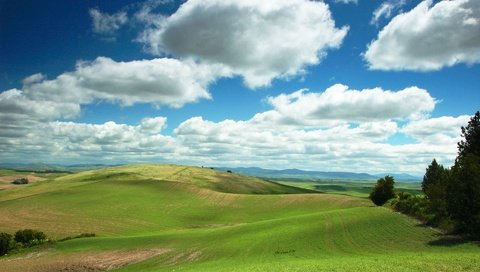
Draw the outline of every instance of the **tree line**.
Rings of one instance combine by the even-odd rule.
[[[439,227],[460,234],[467,234],[476,239],[480,239],[480,114],[478,110],[465,127],[461,127],[463,139],[457,144],[458,154],[452,167],[446,168],[434,159],[427,168],[422,183],[422,190],[425,196],[415,196],[405,192],[395,193],[393,177],[388,176],[378,180],[370,195],[370,199],[377,205],[383,205],[390,199],[394,198],[391,204],[395,210],[414,216],[424,221],[430,226]]]

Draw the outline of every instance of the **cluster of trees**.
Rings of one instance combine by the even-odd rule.
[[[415,196],[403,192],[395,195],[393,178],[388,176],[378,180],[377,184],[370,195],[370,199],[377,205],[383,205],[390,199],[395,198],[392,202],[393,208],[399,211],[416,217],[425,221],[429,225],[442,227],[470,235],[476,238],[480,238],[480,112],[477,112],[470,120],[467,126],[461,128],[463,140],[458,143],[458,155],[453,166],[449,169],[441,165],[434,159],[427,169],[422,182],[422,190],[426,196]]]
[[[444,220],[450,220],[454,223],[456,232],[467,233],[475,237],[480,238],[480,112],[477,112],[470,120],[467,126],[462,128],[462,137],[465,139],[458,143],[458,155],[451,169],[447,169],[437,163],[435,158],[428,167],[422,183],[422,189],[425,194],[429,210],[434,214],[437,219]]]
[[[47,239],[46,235],[40,231],[29,229],[25,229],[21,230],[18,230],[13,236],[10,234],[2,232],[0,234],[0,257],[6,254],[12,250],[21,248],[30,247],[44,243]]]

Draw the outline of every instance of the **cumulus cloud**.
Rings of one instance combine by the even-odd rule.
[[[140,126],[141,130],[144,131],[154,133],[159,133],[166,125],[167,118],[163,117],[156,117],[154,118],[146,118],[142,119]]]
[[[436,118],[416,120],[417,121],[410,122],[402,128],[402,132],[407,135],[411,136],[420,141],[436,141],[439,137],[448,138],[452,138],[457,141],[459,140],[461,133],[461,127],[466,125],[470,119],[470,116],[466,115],[456,117],[446,116]]]
[[[109,58],[100,57],[90,62],[79,62],[74,72],[66,72],[51,80],[46,79],[43,74],[35,74],[24,79],[22,90],[12,89],[0,93],[0,119],[3,123],[4,130],[0,134],[23,135],[32,122],[43,122],[55,120],[62,118],[77,118],[81,112],[81,106],[100,101],[106,101],[127,106],[137,103],[148,103],[158,106],[181,107],[187,103],[193,103],[201,99],[211,99],[210,94],[207,89],[209,84],[221,76],[228,76],[224,69],[218,66],[198,64],[190,61],[183,61],[165,58],[124,62],[116,62]]]
[[[161,117],[143,119],[139,125],[118,124],[110,121],[103,124],[90,124],[58,121],[34,124],[28,134],[19,139],[10,139],[7,143],[0,140],[0,148],[5,159],[12,157],[18,159],[19,155],[29,155],[24,158],[28,163],[29,160],[62,162],[66,160],[74,160],[86,162],[100,162],[111,161],[115,163],[122,161],[140,161],[155,158],[156,160],[173,159],[178,149],[176,142],[172,137],[160,134],[161,127],[165,126],[166,118]]]
[[[199,65],[193,62],[184,62],[174,59],[163,58],[125,62],[117,62],[105,57],[99,57],[95,60],[90,62],[78,62],[75,71],[64,73],[52,80],[46,80],[30,85],[23,89],[25,95],[35,100],[68,101],[83,104],[90,103],[96,99],[100,99],[120,103],[124,105],[131,105],[135,103],[150,103],[160,106],[165,105],[173,107],[180,107],[187,103],[195,102],[201,99],[211,98],[206,87],[220,75],[225,75],[222,69],[206,65]]]
[[[79,113],[80,109],[78,104],[58,101],[58,102],[47,100],[41,100],[35,101],[28,98],[24,95],[22,91],[16,89],[12,89],[1,93],[0,94],[0,116],[8,115],[13,116],[27,116],[30,118],[37,120],[47,120],[55,118],[69,118],[73,117]]]
[[[327,120],[350,122],[359,122],[378,121],[394,119],[417,119],[429,113],[434,109],[436,102],[426,90],[416,87],[411,87],[395,92],[379,88],[360,90],[351,90],[347,86],[340,84],[336,84],[319,93],[309,92],[302,90],[289,94],[282,94],[278,96],[269,98],[268,101],[273,107],[284,119],[287,124],[290,119],[293,123],[308,124],[317,124]]]
[[[480,62],[480,2],[475,0],[440,1],[435,4],[430,0],[422,2],[410,11],[397,15],[379,33],[377,39],[370,43],[364,55],[370,69],[383,70],[403,70],[426,71],[436,70],[461,63],[472,64]]]
[[[277,168],[290,168],[364,171],[369,168],[378,171],[389,171],[421,173],[434,157],[446,164],[452,163],[456,155],[456,145],[459,128],[467,122],[468,116],[452,117],[426,118],[435,106],[435,100],[424,90],[414,87],[394,92],[385,91],[380,88],[358,91],[349,89],[343,85],[337,84],[320,93],[312,93],[302,90],[289,94],[282,94],[268,99],[272,109],[258,114],[247,120],[225,120],[218,122],[209,121],[199,116],[191,118],[181,123],[174,131],[178,144],[185,148],[184,156],[189,158],[192,163],[221,165],[258,166]],[[399,134],[414,137],[416,141],[402,144],[389,144],[390,138]],[[356,107],[354,115],[343,109]],[[399,127],[399,123],[407,123],[403,127]]]
[[[114,14],[110,14],[104,13],[97,9],[90,9],[89,11],[92,21],[92,29],[94,33],[101,35],[110,37],[114,36],[116,32],[120,29],[120,27],[128,22],[128,17],[126,12],[118,12]]]
[[[259,166],[277,168],[323,169],[343,171],[347,169],[361,172],[367,169],[374,169],[378,171],[405,171],[415,173],[421,173],[434,156],[445,163],[452,163],[456,154],[456,146],[454,142],[451,146],[430,142],[394,145],[388,143],[388,138],[399,132],[397,123],[392,121],[382,121],[363,123],[357,127],[346,124],[340,124],[325,128],[309,129],[294,127],[284,127],[280,128],[274,123],[265,123],[261,125],[251,119],[244,121],[225,120],[218,122],[214,122],[198,117],[194,117],[183,122],[174,130],[178,143],[186,149],[183,155],[187,157],[194,163],[232,166]]]
[[[76,116],[80,113],[80,106],[75,103],[60,101],[41,100],[35,101],[26,97],[22,91],[17,89],[12,89],[0,93],[0,138],[4,137],[8,138],[15,137],[20,137],[26,135],[38,122],[43,122],[57,118],[70,118]]]
[[[191,58],[209,63],[221,64],[229,68],[232,72],[243,76],[247,86],[252,88],[269,85],[273,78],[286,78],[304,73],[307,66],[318,64],[325,55],[328,49],[340,47],[349,27],[336,28],[327,4],[322,2],[301,0],[261,1],[190,0],[186,2],[173,14],[169,17],[155,20],[156,25],[145,30],[138,40],[144,43],[149,51],[155,54],[172,54],[184,58]]]

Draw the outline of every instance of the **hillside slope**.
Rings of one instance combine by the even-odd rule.
[[[474,270],[480,266],[480,247],[473,243],[445,240],[434,231],[423,227],[413,220],[384,208],[373,207],[368,200],[348,196],[321,194],[304,194],[302,190],[228,173],[207,169],[167,165],[133,165],[83,172],[9,191],[0,191],[0,230],[12,233],[19,228],[31,228],[43,230],[50,237],[59,238],[84,232],[95,232],[98,237],[69,240],[31,253],[23,253],[0,258],[0,266],[8,271],[101,271],[115,268],[121,271],[351,271],[416,271],[451,271]]]

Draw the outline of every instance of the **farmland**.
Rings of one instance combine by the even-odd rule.
[[[323,193],[211,169],[171,165],[129,165],[62,175],[28,185],[0,191],[0,231],[12,233],[21,228],[31,228],[44,231],[52,240],[85,233],[95,233],[97,237],[74,239],[50,244],[0,258],[0,266],[10,271],[60,271],[67,269],[75,271],[98,271],[116,269],[123,271],[348,271],[356,270],[375,271],[476,271],[480,265],[480,246],[476,243],[442,235],[437,231],[423,226],[417,221],[383,207],[375,207],[365,198],[346,195]]]

